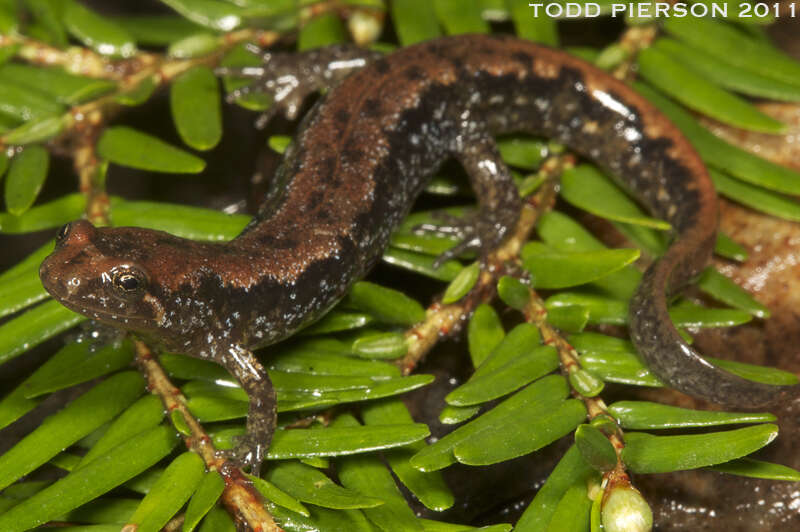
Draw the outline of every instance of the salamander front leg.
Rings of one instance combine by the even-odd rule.
[[[452,222],[446,227],[439,227],[436,231],[445,234],[456,234],[460,239],[460,243],[440,255],[436,261],[436,266],[467,251],[475,250],[484,255],[499,245],[508,235],[518,220],[521,207],[521,200],[509,169],[501,158],[494,139],[487,133],[470,137],[457,147],[455,155],[467,173],[478,200],[479,206],[478,212],[457,222]]]
[[[234,449],[227,453],[228,457],[242,466],[249,465],[251,469],[251,474],[258,475],[261,463],[268,451],[277,423],[276,393],[267,372],[251,351],[235,344],[229,348],[227,353],[223,356],[221,362],[230,373],[235,376],[249,397],[249,407],[247,419],[247,433],[239,441]]]
[[[296,119],[306,98],[315,92],[332,88],[353,72],[362,68],[368,63],[379,58],[381,54],[348,44],[341,44],[297,53],[266,52],[262,54],[262,65],[250,67],[223,67],[216,70],[217,75],[227,75],[252,79],[254,83],[230,92],[227,97],[229,102],[249,93],[256,92],[265,92],[273,96],[274,101],[270,109],[257,119],[257,127],[263,127],[276,113],[281,112],[289,120]]]

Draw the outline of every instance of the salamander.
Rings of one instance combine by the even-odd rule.
[[[664,256],[649,266],[630,305],[630,329],[633,342],[651,370],[666,383],[688,394],[730,406],[758,408],[778,400],[787,389],[742,379],[709,364],[680,337],[667,314],[668,300],[707,264],[715,243],[717,219],[716,194],[701,159],[680,131],[662,114],[634,90],[595,67],[566,53],[511,37],[474,35],[442,38],[404,48],[384,57],[346,44],[297,54],[265,54],[263,66],[224,71],[254,78],[250,89],[271,92],[275,110],[294,118],[307,94],[325,88],[326,93],[302,122],[277,171],[273,186],[252,222],[234,239],[225,243],[194,242],[162,232],[132,227],[96,227],[81,219],[61,228],[55,251],[41,264],[40,277],[48,292],[67,307],[96,320],[134,331],[167,349],[220,363],[238,379],[250,398],[246,436],[232,455],[256,468],[267,450],[276,422],[275,394],[265,370],[251,350],[281,340],[324,314],[379,260],[392,232],[407,213],[432,174],[450,157],[460,162],[478,198],[478,215],[461,228],[463,239],[445,258],[469,249],[488,250],[502,241],[518,219],[521,203],[507,165],[500,159],[494,136],[519,131],[553,138],[608,171],[653,214],[670,222],[676,237]]]

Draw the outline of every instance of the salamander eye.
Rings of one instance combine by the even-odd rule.
[[[124,267],[116,270],[112,272],[112,283],[115,289],[124,295],[134,295],[144,290],[146,283],[146,278],[144,274],[138,270],[130,267]]]
[[[56,243],[61,243],[66,239],[70,232],[71,227],[71,223],[67,223],[60,228],[56,236]]]

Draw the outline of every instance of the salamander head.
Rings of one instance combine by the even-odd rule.
[[[163,328],[165,319],[164,296],[160,283],[165,276],[176,275],[186,269],[185,262],[174,256],[158,256],[165,249],[174,249],[174,246],[164,246],[165,242],[188,242],[162,232],[136,228],[95,228],[89,221],[80,220],[64,225],[57,234],[55,250],[41,264],[39,274],[44,287],[54,298],[67,307],[90,318],[122,328],[144,333]]]

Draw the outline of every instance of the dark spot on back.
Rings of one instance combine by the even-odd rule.
[[[404,73],[405,77],[409,80],[416,81],[420,81],[426,78],[424,70],[418,65],[412,65],[406,69]]]
[[[276,241],[275,237],[271,235],[262,235],[258,240],[263,247],[271,248],[275,246],[274,245]]]
[[[456,70],[463,70],[464,68],[464,64],[463,60],[459,57],[455,56],[449,58],[450,63],[451,63]]]
[[[320,171],[327,174],[331,174],[335,171],[336,163],[336,158],[332,156],[329,156],[320,161],[319,165],[320,167]]]
[[[319,205],[324,199],[325,195],[322,190],[317,189],[309,193],[308,200],[308,206],[309,210],[316,209]]]
[[[381,111],[380,107],[380,103],[377,99],[373,98],[369,98],[363,102],[362,107],[361,113],[363,117],[370,118],[374,118],[379,116]]]
[[[298,241],[292,238],[282,238],[274,241],[272,247],[276,249],[292,249],[298,246]]]
[[[531,55],[525,52],[518,51],[513,53],[509,56],[514,60],[519,62],[526,66],[533,64],[533,59]]]
[[[347,110],[343,109],[336,110],[335,119],[339,126],[343,126],[347,122],[349,121],[351,114]]]
[[[385,74],[389,71],[390,67],[386,59],[382,58],[372,63],[372,65],[377,72],[381,74]]]
[[[363,151],[356,149],[344,149],[340,155],[343,161],[351,164],[357,162],[361,159],[363,155]]]

